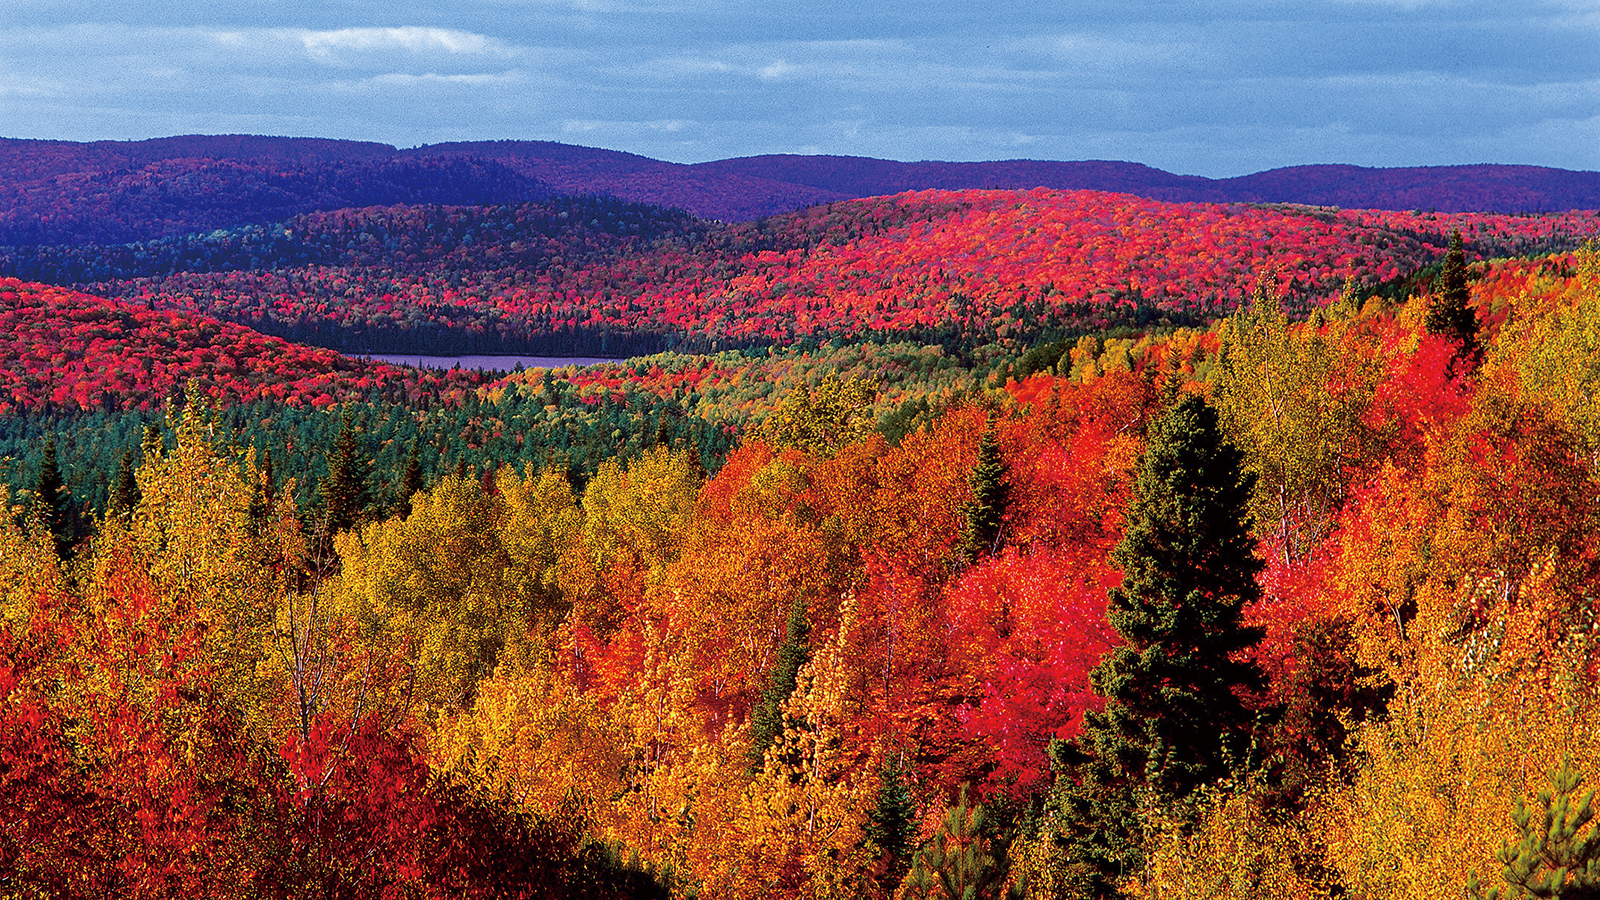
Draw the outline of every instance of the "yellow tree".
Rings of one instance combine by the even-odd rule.
[[[875,858],[866,841],[868,815],[876,800],[878,785],[875,748],[860,745],[860,735],[853,730],[852,683],[857,677],[847,641],[839,638],[823,648],[801,672],[799,684],[784,709],[784,730],[768,749],[762,767],[744,793],[736,820],[727,824],[736,838],[721,869],[707,874],[706,893],[719,896],[840,898],[860,896]],[[846,599],[842,635],[848,634],[854,603]]]
[[[259,476],[252,462],[226,446],[211,413],[193,387],[188,402],[174,424],[177,445],[169,452],[148,452],[136,478],[141,499],[136,513],[125,521],[107,520],[95,545],[95,554],[124,553],[149,576],[153,590],[168,601],[198,608],[206,624],[206,647],[216,661],[219,681],[240,709],[252,709],[259,689],[257,670],[272,643],[279,573],[264,564],[263,538],[250,515],[253,477]]]
[[[429,717],[444,709],[469,705],[477,683],[492,672],[506,640],[523,634],[531,618],[531,610],[519,608],[510,582],[510,558],[499,538],[500,503],[485,493],[476,479],[449,475],[429,490],[413,496],[411,515],[338,535],[335,539],[342,569],[331,586],[338,609],[382,634],[407,661],[411,675],[402,687]]]
[[[1254,306],[1227,319],[1220,327],[1221,347],[1213,374],[1217,406],[1225,429],[1246,454],[1246,468],[1257,475],[1252,511],[1262,538],[1270,541],[1287,562],[1307,555],[1328,532],[1345,497],[1351,468],[1366,458],[1371,441],[1363,420],[1383,371],[1383,353],[1376,337],[1363,329],[1361,321],[1337,317],[1324,326],[1290,324],[1275,297],[1258,292]]]

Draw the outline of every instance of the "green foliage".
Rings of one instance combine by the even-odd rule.
[[[901,897],[907,900],[991,900],[1002,897],[1020,897],[1024,892],[1019,885],[1003,892],[1007,870],[991,853],[992,846],[985,809],[982,805],[968,805],[967,786],[962,784],[956,806],[951,807],[930,841],[917,851],[912,867],[902,886]]]
[[[321,491],[328,534],[333,534],[359,523],[365,516],[371,501],[369,486],[369,464],[360,451],[350,413],[346,411],[341,421],[341,427],[328,458],[328,475],[322,484]]]
[[[73,537],[72,511],[68,491],[59,466],[55,439],[50,436],[45,443],[41,462],[33,490],[33,513],[40,525],[52,536],[58,556],[65,558],[71,545]]]
[[[109,515],[126,520],[136,508],[139,502],[139,495],[135,475],[135,468],[133,450],[125,451],[119,463],[115,480],[109,500]]]
[[[1584,789],[1584,777],[1574,769],[1569,758],[1548,773],[1550,786],[1536,793],[1537,810],[1524,799],[1518,799],[1512,816],[1520,836],[1516,843],[1505,843],[1496,855],[1506,886],[1484,888],[1475,872],[1469,877],[1468,892],[1478,900],[1523,900],[1527,898],[1549,898],[1553,900],[1586,900],[1600,896],[1600,826],[1595,821],[1594,788]]]

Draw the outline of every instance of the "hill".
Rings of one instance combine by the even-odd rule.
[[[708,223],[656,207],[590,198],[478,208],[394,207],[307,214],[276,227],[246,228],[126,246],[13,249],[0,254],[0,272],[71,284],[136,303],[201,312],[300,341],[366,352],[514,352],[608,356],[831,339],[928,340],[954,347],[1077,330],[1200,320],[1230,310],[1251,294],[1262,271],[1276,270],[1280,288],[1303,305],[1337,295],[1348,281],[1373,287],[1435,262],[1450,232],[1460,229],[1477,257],[1567,249],[1600,230],[1600,221],[1586,214],[1528,217],[1165,203],[1121,193],[1038,191],[928,191],[832,204],[745,224]]]
[[[1002,188],[1112,191],[1171,202],[1277,202],[1373,209],[1500,212],[1557,211],[1600,208],[1600,173],[1522,166],[1488,165],[1379,169],[1342,165],[1299,166],[1225,179],[1178,175],[1135,163],[1108,161],[903,162],[859,157],[773,155],[681,165],[622,152],[540,141],[497,141],[437,144],[402,150],[382,144],[327,139],[191,135],[132,142],[74,142],[0,139],[0,245],[135,241],[236,225],[268,223],[311,211],[396,203],[504,204],[563,194],[595,194],[683,209],[703,218],[739,223],[819,204],[917,190]]]
[[[0,414],[48,406],[86,409],[131,407],[151,409],[192,382],[209,398],[230,403],[269,397],[292,405],[319,406],[380,393],[399,399],[468,388],[482,379],[474,372],[431,373],[348,358],[331,351],[295,345],[231,323],[176,310],[157,310],[50,286],[0,278]]]

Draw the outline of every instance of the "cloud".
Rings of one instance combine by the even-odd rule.
[[[498,41],[480,34],[447,29],[410,26],[390,28],[350,28],[326,31],[300,31],[296,35],[307,51],[315,55],[330,55],[341,51],[378,52],[401,50],[415,53],[441,51],[452,54],[490,54],[503,55],[505,51]]]

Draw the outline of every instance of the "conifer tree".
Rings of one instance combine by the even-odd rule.
[[[400,516],[409,516],[412,509],[412,498],[425,487],[425,479],[421,468],[419,447],[414,442],[409,451],[401,479],[399,511]]]
[[[1243,468],[1243,454],[1223,436],[1215,410],[1197,395],[1186,395],[1155,426],[1139,471],[1126,531],[1110,558],[1125,573],[1122,584],[1108,593],[1108,619],[1126,642],[1106,655],[1089,676],[1094,690],[1107,701],[1102,711],[1086,713],[1082,735],[1073,743],[1052,746],[1052,757],[1061,771],[1053,802],[1070,830],[1060,837],[1066,852],[1084,867],[1086,892],[1095,896],[1114,896],[1114,880],[1141,865],[1139,803],[1176,807],[1202,785],[1222,777],[1244,758],[1255,717],[1240,694],[1262,690],[1266,679],[1255,664],[1237,659],[1239,652],[1260,641],[1262,630],[1242,624],[1241,611],[1260,596],[1256,578],[1262,567],[1250,529],[1248,509],[1254,479]]]
[[[72,539],[72,526],[69,494],[59,467],[55,438],[51,436],[46,438],[40,467],[33,491],[33,502],[38,521],[51,533],[58,556],[65,558]]]
[[[1448,338],[1459,346],[1454,358],[1455,363],[1475,367],[1482,353],[1479,337],[1479,324],[1476,313],[1470,306],[1470,293],[1467,282],[1467,271],[1463,238],[1458,230],[1451,234],[1449,247],[1434,286],[1434,295],[1425,314],[1424,326],[1430,333]]]
[[[360,454],[350,415],[347,411],[341,422],[341,427],[328,461],[328,475],[321,487],[329,535],[345,530],[360,521],[370,503],[368,483],[367,463]]]
[[[752,712],[751,723],[752,740],[750,758],[753,770],[760,770],[767,750],[783,731],[783,706],[797,687],[799,670],[810,660],[809,628],[804,601],[795,600],[788,618],[784,643],[780,647],[763,697]]]
[[[992,422],[987,422],[978,448],[977,457],[969,482],[973,493],[973,500],[965,511],[964,544],[969,559],[974,559],[983,554],[995,552],[1009,495],[1006,479],[1006,468],[1000,454],[994,427]]]
[[[870,813],[865,835],[879,848],[881,861],[885,866],[885,881],[891,885],[899,883],[908,872],[908,852],[911,840],[916,831],[915,810],[903,775],[898,764],[892,761],[884,766],[880,774],[880,785],[875,805]]]
[[[116,479],[112,486],[109,505],[111,515],[124,519],[130,516],[140,502],[139,490],[136,482],[133,450],[129,449],[124,454],[119,463]]]
[[[1524,900],[1528,898],[1555,898],[1559,900],[1589,900],[1600,897],[1600,823],[1596,823],[1595,789],[1583,790],[1584,780],[1568,759],[1547,774],[1551,786],[1536,793],[1537,808],[1519,799],[1512,814],[1520,839],[1515,843],[1505,843],[1496,855],[1506,887],[1483,887],[1476,872],[1469,874],[1468,893],[1478,900]]]

